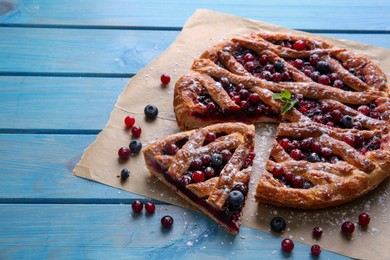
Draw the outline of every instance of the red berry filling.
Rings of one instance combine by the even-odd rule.
[[[281,60],[278,60],[274,62],[269,59],[267,55],[262,55],[260,56],[256,53],[251,50],[244,48],[240,48],[240,49],[233,51],[233,55],[236,60],[243,65],[245,69],[256,77],[269,81],[277,82],[284,81],[292,81],[291,77],[293,73],[286,68]]]
[[[360,130],[365,129],[359,121],[355,118],[351,116],[345,114],[340,110],[335,108],[331,108],[327,103],[315,100],[303,98],[298,99],[297,108],[301,113],[308,117],[315,122],[329,126],[339,128],[357,129]]]
[[[278,137],[276,140],[283,149],[289,154],[292,159],[297,160],[305,160],[311,162],[327,162],[334,163],[342,159],[337,156],[338,155],[333,154],[332,150],[328,147],[323,146],[312,138],[311,137],[299,140],[289,138],[285,137]]]
[[[214,79],[221,84],[221,85],[228,94],[233,101],[240,107],[240,111],[227,111],[223,112],[219,106],[211,97],[205,88],[202,88],[194,103],[201,104],[205,106],[207,111],[205,114],[199,116],[207,117],[214,116],[219,116],[222,114],[227,117],[236,117],[241,115],[239,114],[245,114],[251,117],[265,116],[277,118],[279,117],[278,113],[273,111],[270,106],[262,102],[259,95],[245,88],[243,84],[236,85],[229,82],[227,78],[221,78],[220,80]]]
[[[272,170],[272,174],[274,178],[287,187],[295,188],[308,189],[314,186],[313,183],[312,183],[308,180],[303,179],[302,177],[295,174],[291,171],[285,171],[282,166],[278,165],[276,165]]]

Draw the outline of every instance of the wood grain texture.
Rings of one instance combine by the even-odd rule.
[[[3,203],[22,202],[46,203],[50,202],[55,203],[97,203],[124,202],[143,197],[134,194],[77,177],[73,176],[71,172],[75,165],[80,159],[85,148],[96,139],[96,135],[45,135],[41,134],[37,135],[29,134],[25,135],[11,134],[2,134],[0,138],[0,201]],[[115,179],[118,173],[111,173]]]
[[[44,205],[0,205],[0,259],[30,259],[34,258],[47,259],[103,259],[115,257],[117,259],[191,259],[263,259],[267,258],[312,259],[310,253],[310,247],[296,241],[293,253],[285,255],[280,249],[281,237],[247,228],[242,227],[240,234],[236,237],[231,236],[206,217],[201,214],[179,208],[174,206],[158,205],[154,215],[133,215],[130,205]],[[163,215],[171,215],[174,219],[174,226],[168,231],[161,228],[160,220]],[[347,259],[339,255],[323,251],[320,259]]]
[[[121,0],[106,1],[102,0],[81,0],[67,1],[65,5],[62,1],[40,0],[6,0],[14,4],[12,9],[0,16],[0,23],[6,24],[47,25],[67,25],[78,26],[83,25],[102,26],[167,27],[182,27],[186,20],[199,8],[204,8],[264,21],[293,29],[350,30],[390,30],[390,22],[388,15],[390,8],[387,0],[371,1],[359,0],[352,2],[341,2],[337,0],[321,1],[302,0],[298,2],[281,0],[267,1],[250,0],[238,3],[234,0],[222,1],[193,0],[180,3],[174,0],[162,1],[149,1],[137,0],[133,1]]]
[[[58,29],[38,28],[0,28],[0,75],[21,75],[84,76],[107,77],[129,77],[137,72],[156,58],[174,41],[179,32],[171,31],[113,30]],[[322,34],[365,43],[381,47],[390,48],[390,34]],[[0,86],[4,84],[0,80]]]
[[[13,28],[0,28],[0,72],[24,72],[35,73],[39,72],[52,73],[78,73],[80,77],[87,73],[99,74],[134,74],[161,54],[174,40],[178,32],[166,32],[162,33],[157,31],[105,30],[59,29]]]
[[[1,95],[0,104],[0,129],[42,129],[77,130],[81,132],[86,129],[99,131],[104,127],[114,106],[118,96],[122,91],[128,82],[129,78],[100,78],[78,77],[8,77],[4,76],[0,78],[0,91]]]

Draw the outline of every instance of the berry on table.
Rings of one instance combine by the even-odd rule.
[[[294,247],[294,242],[290,239],[287,238],[285,239],[281,242],[281,247],[283,251],[288,252],[288,253],[292,251]]]
[[[132,203],[132,208],[135,213],[140,213],[142,211],[143,207],[143,203],[141,201],[137,200]]]
[[[321,247],[319,245],[315,244],[311,246],[311,254],[314,256],[319,256],[321,252]]]
[[[355,224],[349,221],[347,221],[343,223],[341,227],[341,230],[344,235],[350,235],[354,232],[355,228]]]
[[[158,108],[154,105],[147,105],[144,109],[145,116],[150,119],[155,119],[157,117],[158,113]]]
[[[132,140],[129,145],[130,150],[132,155],[138,154],[142,148],[142,143],[138,140]]]
[[[270,225],[272,230],[276,232],[281,232],[285,229],[286,225],[285,220],[281,217],[275,217],[271,220]]]
[[[127,160],[130,156],[131,151],[130,150],[128,147],[122,147],[118,150],[118,154],[119,158],[123,160]]]
[[[368,226],[368,225],[370,222],[370,216],[366,213],[361,213],[359,216],[359,224],[364,227]]]
[[[168,215],[165,216],[161,218],[161,223],[163,227],[169,229],[167,228],[171,228],[172,224],[173,226],[174,221],[172,217]]]
[[[169,84],[171,79],[169,75],[164,73],[164,74],[161,75],[160,79],[162,84],[166,85]]]
[[[155,204],[151,202],[147,202],[145,205],[145,209],[147,213],[152,214],[155,212]]]
[[[125,180],[129,177],[130,173],[130,172],[127,168],[123,168],[121,171],[121,176],[120,174],[121,180]]]
[[[133,137],[138,138],[141,134],[142,130],[141,127],[135,126],[133,126],[131,130]]]
[[[126,116],[124,120],[125,125],[130,128],[134,125],[135,122],[135,118],[131,116]]]
[[[323,231],[321,227],[314,227],[312,232],[312,236],[316,238],[320,238],[322,235]]]

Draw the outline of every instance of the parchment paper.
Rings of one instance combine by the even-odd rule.
[[[148,173],[141,153],[124,163],[118,162],[117,151],[122,146],[127,146],[131,140],[130,131],[124,127],[123,120],[127,114],[136,117],[136,125],[143,127],[140,142],[146,145],[169,134],[179,132],[172,107],[174,82],[189,70],[194,58],[198,57],[204,49],[224,39],[262,29],[278,32],[292,32],[298,34],[304,33],[261,22],[206,10],[197,10],[187,23],[173,44],[157,59],[143,69],[131,79],[117,101],[107,124],[94,143],[90,145],[74,170],[75,175],[179,206],[188,207],[181,199]],[[310,245],[317,243],[324,249],[355,258],[374,259],[384,259],[388,257],[388,251],[390,228],[390,213],[388,209],[390,205],[389,191],[390,183],[388,179],[375,190],[366,196],[346,205],[315,211],[294,210],[254,203],[253,194],[258,175],[264,167],[277,126],[273,124],[258,124],[256,128],[256,138],[257,154],[252,175],[250,192],[243,218],[243,225],[270,233],[269,222],[275,216],[282,216],[287,222],[287,228],[282,235]],[[390,51],[385,49],[349,41],[319,36],[315,36],[324,39],[340,47],[345,47],[365,55],[376,62],[386,73],[389,79],[390,65]],[[364,231],[358,225],[351,239],[347,239],[341,235],[340,228],[342,223],[347,220],[357,223],[358,215],[362,212],[369,212],[372,221]],[[155,104],[159,110],[158,119],[151,121],[145,119],[143,109],[148,104]],[[311,235],[314,226],[321,226],[324,232],[322,238],[316,242]],[[119,177],[120,172],[123,167],[129,168],[131,174],[128,180],[122,184]],[[171,75],[171,83],[165,87],[160,84],[160,76],[163,72]]]

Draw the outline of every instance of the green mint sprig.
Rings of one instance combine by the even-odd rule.
[[[281,110],[280,114],[282,115],[293,108],[294,106],[294,105],[299,101],[295,99],[291,99],[291,94],[288,90],[284,90],[280,93],[273,93],[272,96],[274,100],[281,100],[285,101],[285,103]]]

